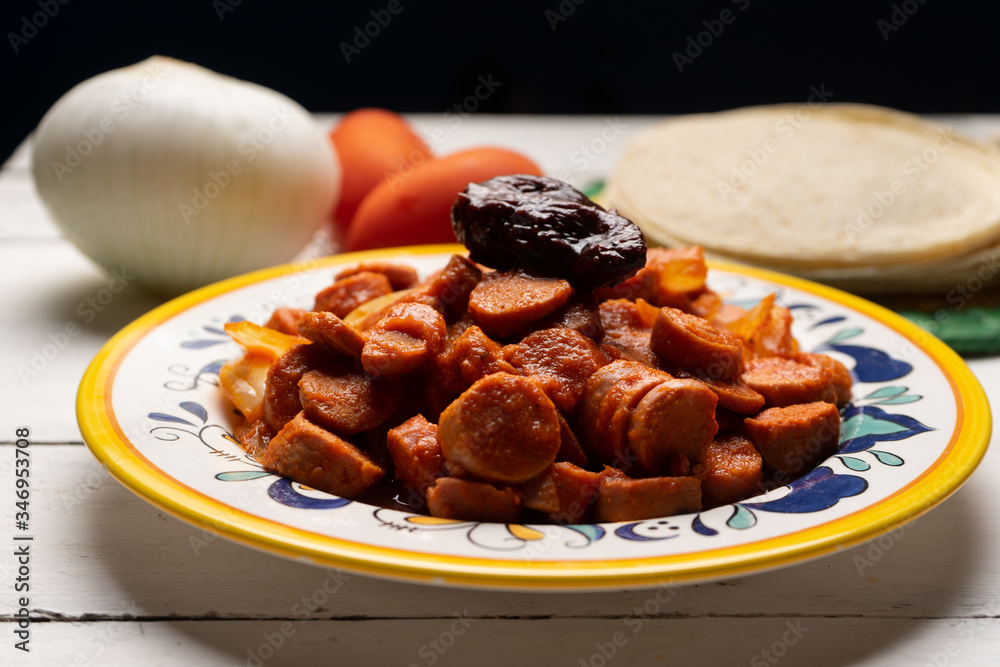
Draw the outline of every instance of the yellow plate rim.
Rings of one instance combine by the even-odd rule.
[[[734,263],[711,261],[708,266],[804,291],[845,306],[884,325],[909,340],[937,364],[951,383],[959,421],[948,446],[931,469],[891,496],[846,516],[790,534],[745,544],[685,554],[641,558],[582,561],[509,560],[419,553],[353,542],[306,531],[246,513],[196,491],[152,467],[133,450],[110,410],[110,390],[117,368],[137,342],[166,320],[196,305],[242,287],[300,271],[358,261],[466,251],[459,245],[430,245],[348,253],[260,270],[203,287],[166,303],[138,318],[111,338],[92,361],[82,379],[77,398],[77,418],[87,446],[115,478],[140,497],[176,517],[237,542],[280,556],[372,576],[443,585],[511,590],[575,590],[632,589],[707,581],[784,567],[854,546],[879,536],[933,508],[957,490],[975,470],[985,454],[992,431],[991,409],[982,387],[963,360],[945,344],[911,322],[878,305],[839,290],[796,277]]]

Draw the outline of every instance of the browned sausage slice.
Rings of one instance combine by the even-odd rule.
[[[333,313],[325,312],[305,312],[298,322],[297,333],[314,342],[322,343],[355,359],[360,359],[365,340],[363,336]]]
[[[448,322],[452,322],[462,317],[467,311],[470,295],[483,276],[482,270],[473,262],[464,256],[455,254],[451,257],[445,267],[436,275],[429,280],[426,285],[417,290],[419,294],[438,303]]]
[[[724,435],[716,438],[707,447],[704,459],[704,473],[702,477],[702,496],[704,508],[709,508],[733,503],[763,492],[762,473],[762,456],[749,440],[738,435]]]
[[[468,310],[475,322],[488,334],[504,337],[525,329],[531,324],[550,314],[565,303],[573,292],[572,288],[566,280],[534,277],[515,271],[496,271],[485,275],[472,291],[469,297]]]
[[[602,474],[596,511],[596,519],[600,522],[612,522],[631,521],[696,512],[702,509],[700,479],[691,476],[671,477],[656,477],[641,479],[630,479]]]
[[[396,291],[410,288],[417,284],[419,277],[416,270],[410,266],[380,261],[363,261],[355,267],[342,270],[335,275],[335,281],[350,277],[363,272],[369,272],[383,274],[389,281],[392,289]]]
[[[443,349],[446,332],[446,322],[437,310],[424,303],[395,303],[387,309],[379,320],[368,332],[361,356],[362,365],[367,372],[373,375],[403,375],[417,370]]]
[[[306,311],[297,308],[279,307],[274,311],[269,319],[264,326],[281,332],[290,335],[298,335],[298,323],[301,317]]]
[[[443,457],[438,439],[438,427],[418,414],[400,425],[388,431],[386,445],[395,467],[395,478],[401,481],[406,488],[416,492],[423,497],[428,487],[432,486],[437,479],[445,474]]]
[[[460,377],[463,384],[457,388],[458,393],[485,376],[497,372],[518,373],[504,358],[502,347],[496,342],[488,337],[478,326],[471,325],[450,345],[447,351],[439,360],[442,366],[452,369]]]
[[[557,462],[522,487],[524,495],[524,506],[533,509],[547,513],[551,521],[564,524],[576,523],[582,520],[597,499],[601,478],[599,473],[588,471],[568,462]]]
[[[599,309],[599,315],[604,335],[601,348],[607,356],[613,359],[636,361],[648,366],[657,366],[657,359],[651,348],[651,327],[654,321],[635,303],[621,299],[601,302]]]
[[[432,516],[448,519],[504,523],[514,523],[519,520],[521,512],[521,498],[515,490],[509,487],[498,488],[486,483],[452,477],[441,477],[426,491],[428,508]]]
[[[588,452],[599,462],[628,469],[636,463],[628,448],[627,434],[632,411],[646,393],[661,382],[671,378],[669,374],[633,361],[617,360],[597,370],[584,385],[576,420],[578,431]]]
[[[332,285],[317,293],[313,310],[318,311],[329,311],[342,318],[362,304],[375,298],[388,294],[393,291],[389,280],[384,274],[365,271],[336,281]]]
[[[298,385],[302,409],[308,419],[337,434],[345,437],[374,428],[390,417],[399,402],[400,391],[399,385],[385,378],[375,378],[363,373],[330,374],[322,370],[312,370],[303,375]]]
[[[300,413],[272,438],[260,461],[265,468],[322,491],[347,498],[355,498],[383,477],[386,472],[371,461],[352,444],[308,421],[303,413]]]
[[[818,401],[832,402],[836,400],[836,393],[831,372],[821,367],[811,366],[781,357],[764,357],[748,361],[740,378],[746,385],[764,396],[768,407],[778,407]]]
[[[332,362],[330,351],[318,345],[306,344],[294,347],[276,360],[268,370],[263,401],[263,418],[270,429],[276,433],[302,409],[297,385],[305,373],[315,368],[329,368]]]
[[[702,383],[688,379],[669,379],[662,382],[645,394],[632,413],[628,434],[629,447],[645,470],[652,475],[662,475],[670,473],[675,466],[683,470],[702,460],[704,451],[719,429],[715,419],[715,412],[718,399],[712,391]]]
[[[593,373],[609,361],[592,340],[579,332],[565,328],[553,328],[534,332],[526,336],[519,344],[511,345],[504,349],[504,357],[517,372],[535,378],[560,409],[569,414],[575,410],[586,382]]]
[[[825,402],[811,403],[772,408],[765,410],[755,417],[746,419],[744,423],[747,434],[768,465],[785,474],[796,477],[806,472],[836,452],[839,442],[840,415],[835,405]]]
[[[835,402],[838,407],[843,407],[851,400],[853,380],[849,370],[839,360],[824,354],[801,352],[795,354],[792,358],[796,361],[807,365],[825,369],[830,373],[836,394]]]
[[[742,367],[743,346],[741,340],[734,336],[716,329],[707,320],[674,308],[665,307],[660,309],[652,329],[650,346],[668,370],[681,369],[701,378],[733,382],[738,376]]]
[[[514,484],[524,482],[540,473],[555,460],[561,442],[558,415],[554,404],[535,383],[526,378],[505,373],[494,373],[476,382],[443,411],[439,420],[439,435],[443,454],[448,462],[456,464],[473,476],[487,481]]]
[[[558,415],[560,426],[560,447],[557,453],[556,461],[561,462],[568,462],[579,466],[583,466],[587,465],[587,457],[578,439],[561,411]]]
[[[604,333],[598,309],[599,305],[593,292],[582,292],[576,291],[568,301],[538,323],[539,329],[564,327],[578,332],[590,338],[599,343],[603,337]]]
[[[718,381],[702,378],[692,378],[702,382],[718,396],[718,406],[745,415],[753,415],[757,413],[764,407],[765,399],[763,395],[749,387],[740,380],[729,382]],[[691,377],[688,373],[678,372],[677,377],[687,378]]]

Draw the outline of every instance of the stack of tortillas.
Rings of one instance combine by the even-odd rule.
[[[643,131],[627,147],[608,183],[603,202],[638,223],[652,245],[702,245],[707,255],[758,265],[866,293],[947,292],[976,277],[985,282],[1000,270],[1000,148],[971,140],[909,114],[877,107],[848,104],[766,106],[672,118]]]

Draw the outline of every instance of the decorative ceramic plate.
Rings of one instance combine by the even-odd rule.
[[[244,454],[230,436],[232,410],[220,395],[218,373],[223,362],[241,353],[222,331],[223,323],[244,318],[263,323],[276,306],[311,307],[313,294],[330,283],[337,268],[363,259],[386,258],[411,264],[424,275],[442,266],[458,246],[433,246],[340,256],[266,270],[205,287],[153,310],[118,333],[97,356],[84,376],[78,398],[78,417],[87,445],[118,480],[152,504],[205,530],[272,553],[364,574],[441,584],[514,589],[625,589],[717,579],[788,565],[858,544],[887,532],[939,504],[965,481],[984,455],[991,431],[990,409],[981,388],[959,356],[917,326],[867,301],[792,277],[713,263],[708,282],[730,302],[751,305],[771,292],[796,315],[794,332],[803,349],[831,354],[846,363],[855,377],[854,398],[845,408],[838,452],[799,480],[758,497],[694,514],[612,524],[522,525],[443,520],[376,507],[331,496],[269,473]]]

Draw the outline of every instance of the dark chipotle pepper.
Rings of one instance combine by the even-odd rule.
[[[642,232],[634,223],[615,212],[606,210],[566,183],[552,178],[529,175],[500,176],[482,183],[471,183],[464,192],[459,194],[452,208],[452,225],[457,239],[469,249],[471,259],[499,270],[518,269],[537,276],[565,278],[576,288],[587,290],[615,284],[634,274],[646,262],[646,245]]]

